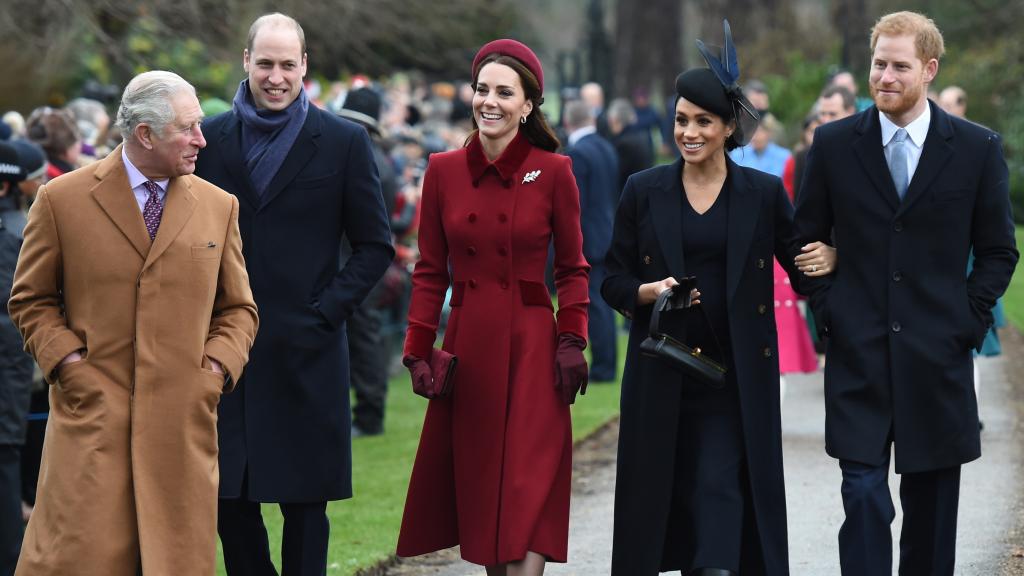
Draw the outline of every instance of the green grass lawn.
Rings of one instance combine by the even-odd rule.
[[[354,499],[330,503],[328,508],[331,530],[328,574],[348,575],[388,557],[395,549],[409,478],[427,404],[426,400],[413,394],[408,375],[404,372],[390,382],[384,435],[353,440],[353,467]],[[618,412],[619,382],[609,384],[591,384],[585,397],[579,397],[572,409],[574,439],[582,438],[606,422]],[[275,563],[279,566],[279,553],[282,519],[277,505],[264,505],[263,510]],[[619,353],[620,369],[625,353],[625,336],[620,338]],[[218,574],[225,574],[222,563],[218,557]]]
[[[1024,330],[1024,272],[1022,272],[1022,267],[1019,263],[1010,285],[1003,298],[1003,303],[1005,312],[1010,323],[1020,330]],[[1024,227],[1018,226],[1016,230],[1016,234],[1018,250],[1024,250]]]

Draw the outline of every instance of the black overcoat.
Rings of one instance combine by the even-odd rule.
[[[616,216],[612,244],[607,257],[608,276],[602,286],[602,295],[613,308],[633,317],[622,384],[612,572],[617,575],[646,575],[684,568],[675,543],[691,540],[671,510],[682,375],[661,361],[639,355],[639,345],[647,335],[652,305],[635,306],[639,285],[685,274],[681,220],[684,198],[678,181],[681,159],[673,164],[655,167],[629,177]],[[729,205],[726,274],[727,308],[756,533],[743,540],[744,556],[763,554],[763,565],[744,563],[744,574],[788,575],[786,515],[781,436],[777,334],[774,320],[773,257],[777,257],[794,278],[793,258],[799,250],[792,224],[793,209],[778,177],[738,166],[727,157]]]
[[[983,127],[949,115],[931,102],[931,119],[920,160],[902,203],[897,195],[883,152],[879,112],[875,106],[857,115],[818,127],[808,159],[795,217],[801,238],[826,240],[834,235],[839,262],[835,275],[805,282],[820,329],[829,334],[825,375],[826,449],[831,456],[878,466],[888,457],[890,438],[895,442],[895,468],[898,473],[922,472],[958,465],[980,457],[978,414],[972,376],[972,348],[979,347],[992,323],[991,308],[1007,287],[1018,259],[1008,194],[1008,171],[997,134]],[[968,278],[967,262],[972,246],[977,260]]]
[[[239,223],[252,291],[260,312],[261,328],[237,392],[224,396],[219,408],[220,494],[222,498],[239,498],[245,480],[247,499],[265,502],[313,502],[351,497],[349,374],[345,321],[381,276],[393,257],[389,227],[369,138],[363,127],[311,106],[302,130],[262,198],[255,192],[244,165],[239,118],[231,111],[205,121],[202,128],[209,144],[200,152],[196,174],[236,195],[240,201]],[[343,235],[347,237],[354,253],[339,271],[339,251]]]

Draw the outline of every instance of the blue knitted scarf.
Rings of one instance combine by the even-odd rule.
[[[242,122],[242,143],[245,164],[257,193],[263,195],[291,149],[306,119],[309,103],[304,87],[300,90],[299,95],[285,110],[279,111],[260,110],[256,108],[246,79],[241,82],[233,100],[233,110]]]

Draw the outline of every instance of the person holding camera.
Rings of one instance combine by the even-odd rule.
[[[799,272],[821,276],[835,269],[835,250],[818,242],[800,247],[793,226],[793,209],[779,178],[735,164],[725,152],[747,143],[756,128],[758,115],[737,84],[739,73],[726,24],[726,49],[720,60],[697,42],[710,68],[694,68],[677,76],[674,138],[682,158],[629,177],[616,216],[602,295],[611,306],[632,319],[622,390],[615,502],[612,575],[646,575],[679,570],[683,575],[788,574],[786,511],[783,475],[777,344],[773,299],[773,256],[782,262],[796,287]],[[649,332],[663,334],[662,351],[650,346]]]

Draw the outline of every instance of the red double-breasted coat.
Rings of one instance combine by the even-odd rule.
[[[555,388],[554,357],[559,332],[587,335],[588,265],[582,253],[579,195],[568,158],[533,147],[520,132],[494,164],[488,162],[477,139],[461,150],[432,155],[424,180],[419,238],[421,258],[415,269],[405,353],[429,359],[446,290],[452,288],[450,317],[442,347],[459,358],[451,396],[430,401],[410,484],[398,546],[399,556],[411,556],[459,545],[464,559],[484,566],[519,560],[530,550],[557,562],[566,561],[571,469],[571,427],[569,407],[560,400]],[[559,306],[556,316],[543,277],[550,242],[555,248],[555,277]]]

